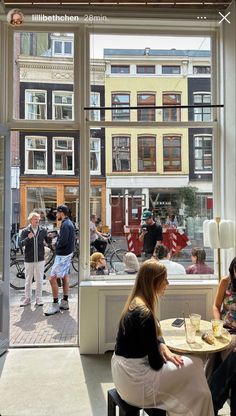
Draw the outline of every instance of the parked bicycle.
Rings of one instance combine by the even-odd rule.
[[[10,273],[10,286],[16,290],[20,290],[24,289],[25,285],[25,272],[24,261],[23,257],[19,258],[11,249]],[[76,273],[71,272],[70,276],[69,287],[72,288],[78,284],[78,257],[77,252],[75,249],[72,259],[71,264],[73,268]],[[55,256],[55,250],[51,247],[47,251],[43,279],[46,280],[47,278],[47,273],[53,265]],[[61,285],[61,280],[58,284]],[[33,280],[34,283],[34,277]]]

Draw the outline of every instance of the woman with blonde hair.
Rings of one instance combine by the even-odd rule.
[[[102,275],[100,274],[105,274],[106,265],[106,261],[104,255],[100,252],[94,252],[90,257],[90,270],[91,274],[97,274]]]
[[[137,275],[133,289],[127,301],[121,316],[115,349],[112,359],[112,374],[114,383],[118,392],[123,400],[132,405],[142,408],[156,408],[166,410],[169,416],[183,415],[188,416],[213,416],[214,413],[211,396],[204,373],[202,359],[194,357],[182,357],[171,352],[165,344],[162,336],[160,324],[156,315],[159,297],[163,295],[168,284],[166,267],[154,259],[149,259],[142,264]]]

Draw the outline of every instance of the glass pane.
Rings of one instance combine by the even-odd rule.
[[[4,137],[0,135],[0,206],[3,208],[4,206],[4,191],[5,191],[4,187],[4,183],[5,177],[4,179],[5,162],[4,157],[5,153],[4,142]],[[0,281],[3,280],[3,255],[4,235],[4,209],[2,209],[0,211]]]
[[[73,33],[37,32],[21,32],[14,31],[14,85],[15,85],[13,98],[14,106],[14,119],[41,120],[73,120],[74,109],[72,100],[74,76],[74,37]]]

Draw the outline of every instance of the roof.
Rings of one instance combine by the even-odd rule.
[[[131,56],[133,57],[138,56],[136,57],[145,56],[159,56],[164,57],[162,56],[171,57],[182,57],[186,58],[195,57],[209,57],[211,56],[211,52],[207,50],[188,50],[166,49],[162,49],[164,50],[158,49],[145,48],[141,49],[110,49],[106,48],[105,50],[104,48],[104,57],[120,56]],[[148,49],[148,51],[145,50]]]

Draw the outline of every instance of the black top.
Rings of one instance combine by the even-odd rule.
[[[44,243],[50,244],[51,242],[51,238],[47,236],[47,231],[44,227],[40,226],[37,229],[36,235],[34,232],[30,224],[29,226],[23,229],[21,233],[20,239],[20,243],[25,249],[24,254],[25,262],[36,262],[43,261],[44,259]],[[35,237],[29,239],[28,234],[32,232],[33,232],[34,236]]]
[[[74,251],[75,237],[75,229],[73,225],[73,224],[68,217],[65,217],[62,221],[59,234],[57,241],[56,248],[56,254],[59,255],[65,256],[70,254]]]
[[[154,225],[147,225],[147,232],[144,236],[144,242],[143,249],[145,253],[152,254],[154,251],[157,241],[161,241],[163,240],[162,231],[162,227],[156,223],[152,224]]]
[[[120,324],[117,336],[115,350],[115,354],[128,358],[141,358],[148,356],[150,366],[155,370],[162,368],[164,361],[159,350],[160,343],[165,341],[161,337],[157,337],[155,324],[153,316],[151,314],[145,315],[141,308],[138,307],[133,310],[128,312],[124,319],[124,327]]]

